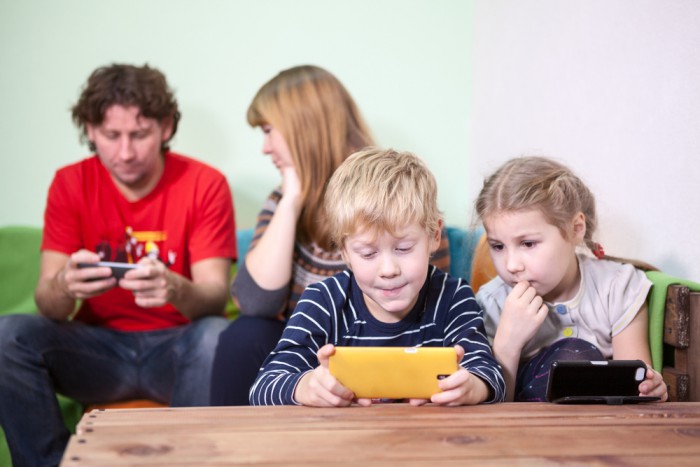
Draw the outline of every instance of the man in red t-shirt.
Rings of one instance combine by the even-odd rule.
[[[87,404],[146,397],[175,406],[208,405],[211,366],[217,337],[227,324],[224,315],[231,263],[236,257],[235,233],[232,198],[228,184],[222,173],[202,163],[170,151],[167,144],[175,133],[180,115],[163,73],[147,66],[113,65],[95,69],[71,113],[95,155],[58,170],[49,190],[45,215],[40,277],[35,294],[39,315],[8,315],[0,319],[0,416],[15,465],[58,465],[69,436],[61,418],[54,390]],[[135,264],[119,279],[110,267],[96,265],[101,261]]]

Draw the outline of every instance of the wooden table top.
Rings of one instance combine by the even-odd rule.
[[[234,407],[123,409],[93,411],[84,415],[64,455],[62,466],[138,465],[230,465],[239,463],[273,465],[349,464],[356,465],[445,465],[449,464],[498,465],[557,465],[561,464],[596,465],[700,465],[700,403],[659,403],[616,406],[594,405],[562,405],[543,403],[505,403],[468,407],[410,406],[406,404],[383,404],[370,407],[331,408],[327,409],[288,406],[276,407]]]

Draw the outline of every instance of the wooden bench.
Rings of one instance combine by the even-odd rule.
[[[689,288],[681,285],[669,285],[667,292],[664,319],[663,343],[664,347],[663,370],[662,374],[669,388],[670,401],[700,401],[700,292],[690,292]]]

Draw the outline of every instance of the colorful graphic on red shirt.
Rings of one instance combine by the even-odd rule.
[[[148,257],[162,261],[168,267],[172,266],[175,262],[177,258],[177,252],[169,250],[165,259],[161,258],[160,255],[164,248],[164,243],[167,239],[167,233],[162,231],[134,231],[130,225],[125,228],[125,233],[122,241],[115,245],[111,245],[109,241],[103,241],[96,245],[95,250],[103,261],[111,261],[129,263],[137,263],[142,257]]]

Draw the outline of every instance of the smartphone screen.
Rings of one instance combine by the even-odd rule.
[[[578,397],[585,396],[600,397],[611,396],[618,397],[639,395],[638,385],[644,380],[647,368],[644,362],[640,360],[613,360],[611,361],[557,361],[553,363],[550,372],[548,388],[548,400],[553,400],[565,397]]]

